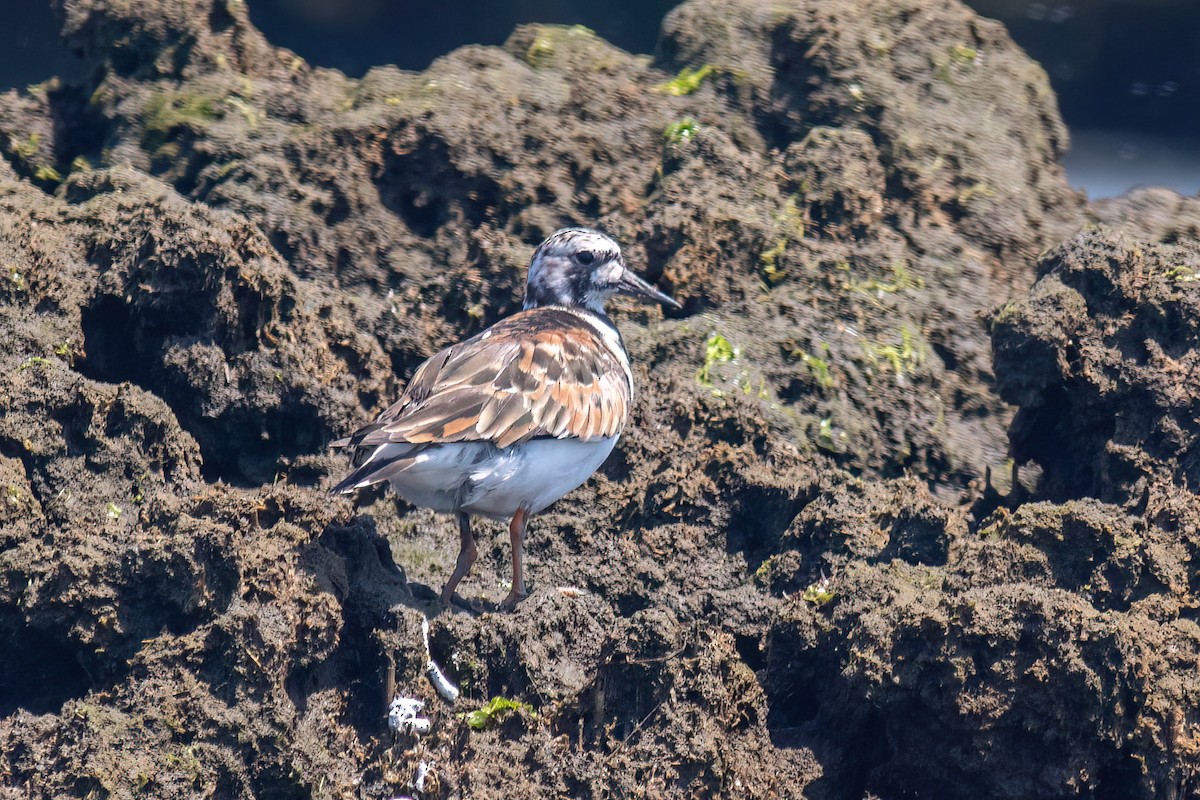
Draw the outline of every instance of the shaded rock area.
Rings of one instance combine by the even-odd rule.
[[[1200,294],[1193,284],[1200,280],[1200,249],[1195,238],[1174,239],[1174,244],[1151,244],[1103,227],[1084,232],[1046,254],[1039,265],[1040,278],[1028,295],[1001,308],[992,319],[1000,396],[1021,407],[1010,431],[1014,455],[1019,461],[1032,460],[1044,468],[1044,493],[1055,498],[1091,496],[1118,503],[1142,504],[1178,490],[1186,500],[1200,488]]]
[[[1068,797],[1189,797],[1200,784],[1200,631],[1196,618],[1199,255],[1194,200],[1149,190],[1086,208],[1058,165],[1067,138],[1044,75],[997,26],[953,2],[691,0],[668,16],[654,57],[625,54],[583,28],[520,27],[503,47],[460,48],[418,74],[381,67],[354,81],[266,43],[239,0],[60,0],[64,37],[94,65],[87,84],[43,83],[0,102],[0,510],[0,797]],[[507,536],[480,524],[480,561],[461,589],[482,611],[437,609],[431,598],[454,564],[454,522],[371,491],[351,501],[324,492],[346,465],[324,446],[385,408],[425,356],[517,309],[531,247],[558,226],[599,224],[626,244],[627,258],[685,303],[676,316],[617,303],[639,390],[631,427],[595,479],[534,521],[527,546],[534,593],[511,615],[490,610],[505,591]],[[394,693],[424,699],[433,730],[420,739],[388,731],[387,706]],[[430,654],[464,693],[453,705],[438,696],[424,674]],[[494,696],[515,707],[469,719]]]

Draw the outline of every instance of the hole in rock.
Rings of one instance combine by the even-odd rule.
[[[741,552],[750,571],[757,569],[768,556],[777,549],[780,539],[807,502],[802,498],[794,498],[784,489],[751,486],[740,492],[737,502],[731,510],[726,545],[727,551],[731,553]]]
[[[16,614],[11,613],[0,616],[0,647],[5,655],[0,660],[0,718],[8,716],[19,708],[34,714],[56,713],[67,700],[83,697],[92,687],[91,679],[72,650],[46,633],[30,628]]]
[[[92,379],[109,382],[127,381],[142,384],[146,376],[145,364],[139,353],[135,340],[135,326],[131,310],[118,296],[102,295],[83,309],[81,315],[81,324],[84,340],[83,346],[85,355],[78,365],[79,372]]]
[[[156,395],[170,405],[182,427],[197,440],[203,459],[203,477],[210,482],[221,480],[234,485],[255,486],[272,481],[284,465],[280,461],[319,451],[326,433],[319,409],[309,400],[285,389],[279,406],[263,408],[234,404],[219,415],[207,415],[193,388],[158,365],[159,352],[171,338],[190,335],[204,328],[205,321],[192,310],[174,305],[167,308],[134,308],[115,295],[99,295],[81,311],[84,356],[76,365],[80,373],[91,379],[108,383],[130,382]],[[250,305],[240,321],[243,338],[249,340],[257,310]]]

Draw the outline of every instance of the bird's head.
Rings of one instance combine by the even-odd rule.
[[[629,269],[626,265],[619,246],[612,238],[598,231],[581,228],[569,228],[558,231],[545,240],[534,253],[529,268],[524,309],[553,305],[584,307],[603,315],[605,302],[613,295],[621,294],[633,297],[643,302],[657,302],[677,309],[681,307],[675,300],[652,286]]]

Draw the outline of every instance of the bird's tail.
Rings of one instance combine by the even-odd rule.
[[[362,448],[355,455],[355,463],[364,449],[370,454],[352,472],[331,489],[332,494],[346,494],[367,486],[389,480],[415,463],[416,457],[422,448],[414,448],[410,445],[387,444],[378,446],[369,450]]]
[[[374,471],[375,465],[371,463],[367,463],[357,468],[331,489],[331,493],[338,494],[347,494],[352,492],[357,489],[365,487],[377,482],[373,480],[370,473]]]

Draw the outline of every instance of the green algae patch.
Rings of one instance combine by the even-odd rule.
[[[708,63],[696,69],[683,68],[674,79],[658,85],[656,90],[675,96],[685,96],[693,94],[699,89],[704,80],[714,75],[717,71],[715,67]]]
[[[220,117],[218,110],[220,98],[207,94],[165,92],[151,96],[144,108],[142,122],[147,135],[156,134],[164,136],[177,128],[185,125],[203,127]]]
[[[889,343],[884,344],[865,341],[863,346],[866,356],[873,364],[881,362],[897,375],[911,374],[925,361],[925,354],[920,345],[919,334],[907,324],[901,324],[899,344]]]
[[[536,717],[536,713],[531,705],[501,696],[495,696],[481,708],[466,714],[466,722],[472,730],[480,731],[485,730],[495,724],[502,718],[512,712],[523,712]]]
[[[675,146],[688,143],[698,133],[699,126],[695,119],[689,116],[670,124],[664,129],[663,137],[667,145]]]
[[[711,372],[714,366],[721,363],[727,363],[734,360],[739,354],[738,350],[726,337],[719,333],[714,332],[709,335],[705,343],[705,353],[704,362],[697,373],[697,380],[703,385],[712,386]]]

